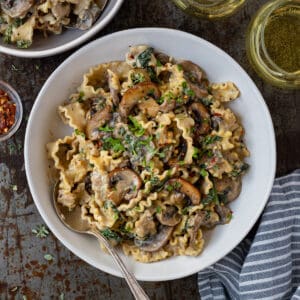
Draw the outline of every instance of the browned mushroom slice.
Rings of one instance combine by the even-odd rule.
[[[239,177],[235,179],[232,179],[227,176],[223,176],[223,178],[221,179],[214,179],[214,185],[217,192],[223,198],[225,203],[230,202],[237,198],[240,194],[242,185],[241,178]]]
[[[20,17],[25,15],[32,6],[34,3],[34,1],[32,0],[2,0],[4,1],[0,1],[1,5],[1,9],[9,16],[12,18],[15,18]]]
[[[87,121],[86,132],[88,138],[92,140],[95,140],[101,138],[101,133],[98,128],[102,126],[108,121],[111,119],[111,107],[107,105],[102,110],[98,111],[92,115],[90,119]]]
[[[147,96],[150,96],[156,99],[160,98],[160,91],[156,85],[154,83],[150,82],[142,82],[127,90],[124,94],[120,103],[119,108],[120,115],[125,118],[128,117],[131,111],[140,101],[144,101]]]
[[[167,243],[171,236],[173,231],[174,227],[166,226],[161,226],[158,231],[158,233],[149,237],[149,238],[145,240],[135,239],[135,245],[138,246],[141,250],[149,252],[154,252],[159,250],[160,249]]]
[[[178,224],[181,220],[182,218],[180,214],[178,212],[177,208],[173,206],[167,206],[166,209],[158,213],[156,213],[156,216],[160,223],[164,225],[170,226],[174,226]]]
[[[207,81],[204,73],[202,69],[197,65],[190,61],[180,61],[179,64],[182,68],[184,72],[186,80],[187,80],[191,88],[195,93],[196,97],[201,98],[206,97],[208,94],[207,90],[202,87],[203,83],[203,81]]]
[[[194,185],[187,181],[181,178],[174,178],[169,180],[168,180],[166,184],[167,188],[170,186],[172,191],[173,189],[175,190],[186,195],[191,201],[193,205],[198,205],[200,202],[201,198],[201,194],[200,192]]]
[[[201,135],[206,134],[209,132],[210,128],[210,116],[208,111],[204,105],[199,102],[195,102],[189,106],[189,111],[193,118],[195,122],[195,131],[196,135]]]
[[[159,62],[163,64],[163,65],[169,62],[170,62],[170,56],[166,55],[165,53],[159,52],[155,52],[155,54],[154,52],[155,56],[159,61]]]
[[[108,177],[109,181],[109,187],[108,191],[107,198],[114,202],[115,205],[119,205],[123,200],[128,201],[137,196],[138,191],[142,184],[140,177],[132,170],[128,168],[118,168],[109,173]]]
[[[228,207],[224,205],[216,205],[215,208],[216,213],[219,215],[220,219],[220,224],[225,224],[229,223],[230,220],[232,215],[232,212],[229,207]]]

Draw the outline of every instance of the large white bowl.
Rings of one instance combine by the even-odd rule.
[[[248,161],[251,166],[249,171],[243,179],[243,188],[239,198],[234,201],[231,206],[234,212],[234,216],[230,224],[223,226],[219,226],[213,231],[206,244],[203,253],[197,257],[175,257],[159,262],[148,264],[135,262],[132,258],[122,255],[128,266],[134,273],[139,280],[152,281],[170,280],[187,276],[207,267],[219,260],[235,247],[245,236],[256,222],[266,203],[272,186],[275,172],[275,141],[272,123],[268,109],[258,89],[243,69],[229,56],[217,47],[198,37],[180,31],[156,28],[144,28],[122,31],[106,36],[93,42],[76,52],[61,65],[56,70],[49,78],[40,92],[32,110],[28,123],[25,140],[25,160],[26,172],[30,189],[37,208],[48,226],[58,239],[75,254],[96,268],[120,277],[120,272],[109,255],[102,252],[96,239],[72,232],[60,222],[53,209],[51,195],[51,186],[48,176],[48,165],[45,147],[46,143],[71,132],[69,128],[62,123],[57,114],[57,107],[65,101],[81,82],[83,73],[87,72],[90,67],[100,63],[115,60],[123,60],[129,45],[142,44],[148,44],[161,51],[174,57],[188,59],[193,61],[203,67],[206,71],[210,80],[215,82],[231,80],[238,86],[241,92],[240,98],[232,103],[231,108],[240,116],[246,132],[245,141],[250,150],[251,155]]]
[[[7,44],[3,42],[0,36],[0,52],[11,55],[16,56],[30,58],[34,58],[50,56],[58,54],[71,49],[81,44],[89,39],[97,33],[108,24],[118,11],[122,4],[124,0],[109,0],[108,3],[100,17],[90,29],[85,31],[76,29],[68,29],[63,31],[62,34],[57,35],[53,34],[49,34],[46,39],[42,34],[34,34],[33,39],[33,44],[27,49],[19,49],[13,44]]]

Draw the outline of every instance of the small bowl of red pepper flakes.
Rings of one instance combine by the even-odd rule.
[[[0,80],[0,142],[4,141],[10,138],[18,129],[21,123],[23,114],[23,110],[22,103],[18,94],[10,85]]]

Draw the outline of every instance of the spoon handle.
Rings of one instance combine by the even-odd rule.
[[[99,239],[105,246],[113,258],[116,263],[120,268],[131,291],[136,300],[142,300],[151,300],[150,299],[146,294],[140,285],[137,281],[135,277],[127,268],[124,263],[121,259],[114,247],[110,245],[110,244],[101,234],[95,227],[94,229],[92,229],[91,233]]]

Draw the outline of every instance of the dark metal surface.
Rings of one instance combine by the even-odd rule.
[[[67,250],[51,233],[45,238],[41,239],[32,234],[31,230],[43,222],[37,211],[27,186],[24,168],[23,151],[23,143],[27,119],[38,92],[49,75],[71,52],[45,59],[22,59],[0,54],[0,79],[8,82],[17,89],[23,101],[25,115],[20,129],[16,135],[6,142],[0,143],[0,299],[129,299],[133,299],[124,280],[101,272],[86,264]],[[277,175],[282,175],[300,166],[300,93],[295,91],[285,91],[274,88],[260,80],[249,65],[245,52],[245,33],[251,17],[266,0],[251,0],[235,15],[226,20],[215,22],[199,20],[183,14],[171,1],[157,0],[146,1],[126,0],[116,17],[97,37],[119,30],[136,27],[155,26],[175,28],[189,32],[204,38],[223,49],[238,61],[253,79],[262,93],[271,112],[276,132],[278,157],[277,162]],[[196,275],[182,279],[168,282],[142,283],[151,299],[199,299],[196,282]],[[51,254],[54,259],[48,262],[44,257],[45,254]]]

